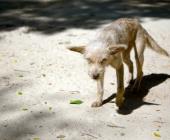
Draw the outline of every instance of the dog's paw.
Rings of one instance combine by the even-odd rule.
[[[116,103],[117,107],[121,108],[123,105],[124,101],[124,97],[116,97]]]
[[[96,101],[92,103],[91,107],[98,107],[102,106],[102,101]]]

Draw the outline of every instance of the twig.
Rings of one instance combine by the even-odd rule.
[[[113,125],[108,124],[107,126],[109,127],[120,128],[125,129],[125,127],[115,125],[111,124]]]
[[[97,139],[97,137],[87,133],[82,133],[83,136],[86,135],[94,138]]]
[[[15,69],[14,70],[14,71],[23,72],[31,73],[30,72],[30,71],[23,70]]]
[[[155,121],[153,122],[164,124],[162,123],[166,123],[167,122],[159,121]]]
[[[71,91],[62,90],[55,92],[58,93],[69,93],[73,94],[80,93],[80,91]]]

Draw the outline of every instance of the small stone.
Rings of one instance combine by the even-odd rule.
[[[121,136],[125,136],[125,133],[121,132],[120,134]]]

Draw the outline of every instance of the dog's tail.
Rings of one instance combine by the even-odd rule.
[[[147,41],[147,46],[156,52],[160,54],[165,56],[170,57],[170,56],[167,51],[160,47],[154,39],[150,36],[148,32],[144,29],[144,33]]]

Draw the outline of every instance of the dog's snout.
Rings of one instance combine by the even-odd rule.
[[[95,80],[99,78],[99,74],[94,74],[93,76],[93,80],[94,78]]]

